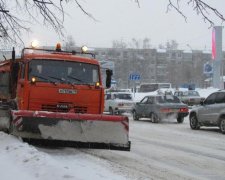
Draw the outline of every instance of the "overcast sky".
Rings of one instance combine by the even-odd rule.
[[[212,29],[209,24],[204,22],[203,18],[195,12],[191,6],[189,8],[187,5],[181,6],[184,13],[187,17],[187,22],[185,22],[184,18],[175,11],[174,9],[166,13],[168,2],[168,0],[139,0],[140,4],[140,9],[135,1],[129,0],[82,0],[81,2],[85,10],[92,14],[97,21],[95,21],[84,14],[76,5],[73,1],[64,9],[68,14],[64,23],[66,31],[65,32],[66,36],[71,35],[78,46],[85,45],[92,47],[112,47],[112,40],[122,40],[128,43],[133,38],[140,40],[148,37],[151,41],[152,48],[157,48],[159,44],[164,44],[169,40],[176,40],[179,45],[178,49],[190,49],[211,50],[211,35]],[[33,31],[29,36],[24,37],[26,45],[33,39],[38,39],[41,45],[52,45],[62,41],[52,29],[38,26],[34,26]],[[225,15],[225,0],[207,0],[209,4],[216,8]],[[215,25],[222,25],[221,21],[212,17],[215,21]],[[223,45],[225,41],[224,30],[223,31]],[[182,0],[186,2],[189,0]]]

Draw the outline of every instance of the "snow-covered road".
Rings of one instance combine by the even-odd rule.
[[[4,133],[0,132],[0,180],[7,180],[15,179],[19,180],[30,179],[46,180],[77,179],[111,179],[115,180],[119,179],[179,179],[225,179],[225,136],[221,134],[217,128],[206,128],[196,131],[190,129],[187,117],[183,124],[177,124],[175,120],[168,120],[158,124],[152,124],[149,120],[135,121],[130,116],[130,140],[132,141],[131,152],[103,150],[95,150],[64,148],[59,148],[55,149],[35,147],[22,142],[18,139]]]

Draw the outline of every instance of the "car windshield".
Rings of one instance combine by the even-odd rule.
[[[157,96],[156,98],[156,102],[159,103],[180,103],[179,97],[178,99],[176,96],[170,95],[165,95],[163,96]]]
[[[152,92],[157,90],[158,88],[159,90],[159,85],[157,84],[143,84],[145,85],[141,85],[140,90],[140,92]]]
[[[46,82],[50,81],[54,81],[62,83],[81,84],[94,84],[97,82],[99,82],[99,78],[98,67],[97,65],[85,63],[68,61],[39,59],[41,60],[32,60],[29,64],[29,79],[30,81],[32,77],[37,77],[37,81]]]
[[[185,96],[200,96],[198,92],[196,91],[187,91],[182,94]]]
[[[128,100],[132,100],[132,95],[130,94],[115,94],[115,98],[120,99]]]
[[[142,84],[140,87],[139,93],[140,92],[151,92],[155,91],[159,89],[166,89],[171,88],[171,84],[169,83],[152,83],[148,84]]]

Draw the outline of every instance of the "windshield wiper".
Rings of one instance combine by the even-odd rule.
[[[52,76],[47,76],[53,79],[59,80],[59,81],[68,83],[69,84],[73,86],[74,86],[74,84],[67,80],[63,78],[54,77]]]
[[[39,75],[34,74],[32,75],[40,79],[44,80],[53,84],[56,85],[56,82],[52,81],[49,79]]]
[[[83,81],[80,79],[79,79],[76,77],[68,75],[67,77],[78,81],[81,82],[85,83],[83,82],[85,81]]]
[[[67,77],[78,81],[79,82],[80,82],[85,85],[88,85],[90,87],[92,87],[90,86],[94,84],[91,84],[80,79],[74,76],[68,75]]]

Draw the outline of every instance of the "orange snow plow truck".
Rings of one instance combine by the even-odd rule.
[[[95,58],[94,53],[87,53],[83,51],[63,51],[58,43],[56,50],[29,48],[23,48],[21,58],[15,58],[15,50],[12,51],[12,59],[0,61],[0,129],[16,136],[20,137],[25,141],[42,145],[57,144],[74,147],[130,151],[129,130],[129,118],[125,116],[103,115],[104,103],[104,89],[101,76],[100,64]],[[111,82],[112,70],[106,70],[106,86],[109,87]]]

